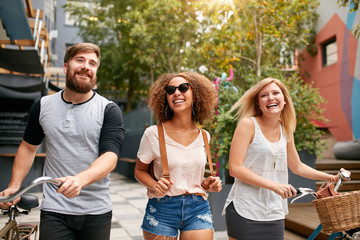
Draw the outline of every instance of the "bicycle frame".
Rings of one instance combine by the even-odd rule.
[[[6,224],[4,228],[0,230],[0,238],[3,238],[7,240],[13,240],[15,235],[16,236],[17,236],[16,240],[19,240],[18,235],[19,237],[18,230],[16,227],[17,225],[15,221],[16,220],[9,220]]]
[[[319,234],[322,229],[322,225],[320,223],[318,226],[307,239],[308,240],[314,240],[318,234]],[[342,236],[342,233],[340,232],[336,233],[333,233],[329,236],[328,240],[334,240],[336,237],[341,236]]]
[[[17,209],[14,207],[13,206],[10,210],[9,216],[9,220],[5,225],[0,231],[0,238],[3,238],[7,240],[12,240],[14,239],[19,240],[19,233],[16,222],[15,217]]]
[[[34,233],[35,233],[35,238],[33,239],[37,239],[37,235],[38,225],[36,224],[31,225],[23,227],[23,226],[18,225],[15,219],[10,219],[0,231],[0,239],[11,240],[22,240],[29,239],[30,236]]]
[[[340,171],[340,178],[335,187],[334,188],[336,192],[342,184],[344,182],[350,180],[350,175],[349,175],[345,172]],[[322,225],[320,223],[318,226],[307,239],[308,240],[314,240],[319,233],[320,233],[322,229]],[[343,232],[339,232],[335,233],[331,233],[331,234],[328,239],[329,240],[334,240],[336,237],[344,235],[341,233]],[[306,192],[304,191],[300,191],[301,193]],[[295,199],[291,202],[292,203]]]

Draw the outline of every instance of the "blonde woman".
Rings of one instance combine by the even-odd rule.
[[[212,216],[207,198],[207,191],[219,192],[222,187],[221,179],[211,176],[204,180],[205,166],[207,162],[204,139],[200,130],[197,125],[211,119],[217,99],[217,94],[210,80],[203,75],[192,72],[183,73],[168,73],[160,76],[150,90],[149,106],[153,109],[156,119],[164,127],[165,142],[170,173],[170,181],[163,177],[159,147],[159,138],[156,126],[151,126],[146,129],[142,138],[137,156],[138,157],[135,169],[135,176],[138,181],[148,188],[148,201],[142,225],[144,239],[177,239],[180,233],[180,239],[197,240],[213,240],[213,227]],[[148,172],[149,165],[154,161],[155,181]],[[206,132],[208,140],[210,134]]]
[[[296,115],[291,97],[287,88],[279,79],[267,78],[260,81],[245,93],[234,105],[231,110],[237,110],[236,116],[239,121],[232,140],[229,158],[229,167],[230,175],[234,177],[235,181],[226,201],[224,209],[229,239],[284,239],[284,218],[288,212],[287,199],[296,196],[296,189],[288,183],[288,166],[294,174],[312,179],[336,182],[338,177],[314,169],[302,163],[295,148],[293,135],[296,127]]]

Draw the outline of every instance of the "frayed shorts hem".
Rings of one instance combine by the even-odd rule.
[[[166,196],[162,198],[157,198],[149,199],[145,212],[144,218],[141,227],[143,231],[160,236],[176,237],[180,233],[187,231],[200,230],[208,229],[213,230],[213,217],[210,211],[209,202],[201,196],[195,195],[181,195],[179,196]]]

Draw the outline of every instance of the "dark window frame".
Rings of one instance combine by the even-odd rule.
[[[325,67],[330,66],[337,63],[337,60],[333,63],[328,63],[328,57],[329,55],[327,51],[327,47],[331,44],[336,43],[336,47],[337,46],[337,42],[336,37],[335,35],[334,37],[332,37],[328,40],[324,42],[321,44],[322,56],[322,67]],[[338,52],[338,47],[336,50],[336,55]],[[337,59],[339,58],[335,58]]]

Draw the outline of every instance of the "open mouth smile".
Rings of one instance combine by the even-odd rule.
[[[91,79],[92,78],[91,74],[83,73],[84,72],[81,72],[77,73],[78,76],[82,78],[90,78]]]
[[[183,100],[177,100],[173,101],[175,103],[173,104],[183,103],[185,101]]]
[[[279,105],[277,104],[270,104],[265,107],[269,108],[276,107]]]

